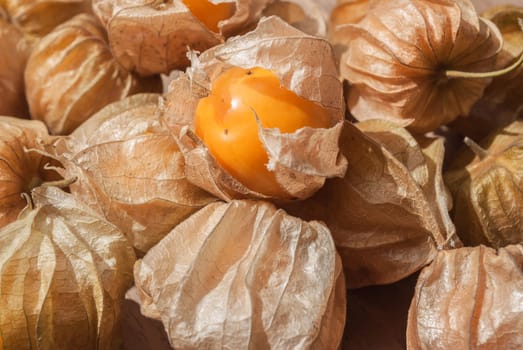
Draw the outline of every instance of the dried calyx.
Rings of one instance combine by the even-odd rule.
[[[163,104],[162,118],[171,129],[185,155],[187,179],[224,200],[244,198],[306,198],[322,186],[326,178],[343,175],[346,168],[346,161],[339,151],[338,141],[343,123],[344,111],[341,82],[336,78],[337,73],[331,47],[326,40],[304,34],[276,17],[271,17],[261,20],[257,29],[242,36],[238,36],[195,57],[187,75],[181,74],[171,82]],[[232,127],[249,125],[253,135],[258,137],[263,146],[258,148],[263,153],[258,165],[265,168],[274,178],[279,190],[264,194],[248,186],[248,182],[236,178],[233,171],[228,171],[210,151],[211,145],[206,145],[205,136],[201,140],[194,132],[194,115],[201,98],[206,98],[210,95],[213,84],[223,72],[229,71],[233,67],[239,67],[248,73],[249,69],[267,72],[258,86],[246,74],[239,80],[247,84],[245,89],[231,89],[238,98],[260,98],[262,102],[271,100],[279,106],[286,105],[286,99],[276,98],[274,90],[266,86],[281,86],[287,97],[292,96],[291,100],[301,100],[316,107],[326,115],[327,127],[306,127],[307,123],[293,122],[297,126],[288,130],[278,129],[285,118],[280,118],[275,125],[268,121],[271,115],[287,114],[288,110],[272,111],[267,118],[267,105],[261,104],[258,114],[245,106],[238,108],[247,111],[240,116],[229,98],[223,103],[215,98],[216,105],[233,117],[240,117]],[[224,126],[214,122],[218,132],[225,136]],[[282,65],[278,62],[290,59],[294,64]],[[322,118],[313,112],[307,119]],[[269,80],[274,81],[274,85],[266,84]],[[226,93],[229,88],[220,88]],[[288,52],[293,52],[292,58]]]
[[[495,68],[496,58],[502,46],[502,37],[496,26],[490,21],[480,18],[469,0],[430,2],[414,0],[375,1],[362,21],[355,25],[339,26],[340,34],[346,35],[348,48],[341,58],[341,74],[351,85],[348,98],[348,106],[355,118],[362,120],[373,118],[404,120],[409,122],[409,130],[419,133],[431,131],[455,119],[460,115],[467,115],[473,105],[482,95],[485,88],[494,76],[505,74],[507,70],[489,72]],[[405,20],[412,25],[404,26]]]
[[[523,242],[523,213],[519,209],[523,200],[522,192],[523,186],[523,172],[521,160],[523,156],[523,122],[517,120],[505,128],[497,131],[482,141],[479,145],[467,137],[464,142],[469,146],[470,150],[465,149],[455,160],[450,169],[445,175],[446,182],[453,193],[454,201],[453,218],[460,236],[464,242],[470,245],[476,245],[483,244],[495,247],[502,247],[506,245]]]

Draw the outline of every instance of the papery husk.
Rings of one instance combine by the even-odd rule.
[[[216,198],[188,182],[185,177],[183,156],[168,130],[161,126],[155,115],[159,94],[139,94],[107,106],[74,131],[69,138],[59,138],[50,151],[54,157],[61,161],[64,167],[62,174],[65,178],[78,177],[77,181],[70,186],[71,192],[119,228],[140,253],[144,253],[161,239],[175,226],[191,214]]]
[[[511,5],[516,6],[521,5],[521,1],[519,0],[504,0],[501,2],[498,0],[471,0],[478,13],[482,13],[494,7],[499,6],[509,6]]]
[[[338,36],[344,35],[349,46],[341,59],[341,76],[351,84],[348,97],[348,109],[357,120],[377,119],[409,121],[408,129],[419,134],[432,131],[462,115],[467,115],[475,102],[482,96],[484,89],[491,79],[449,78],[445,75],[448,70],[474,72],[492,71],[495,67],[496,57],[502,46],[502,37],[495,25],[489,21],[479,18],[469,0],[443,1],[400,0],[396,1],[375,1],[363,20],[355,25],[338,26]]]
[[[494,78],[491,83],[486,89],[483,96],[472,108],[469,115],[455,120],[451,126],[465,135],[478,141],[485,137],[493,130],[507,125],[519,118],[523,118],[523,66],[522,66],[507,74]],[[523,29],[518,24],[518,19],[523,18],[523,7],[511,6],[498,6],[483,13],[484,18],[491,20],[499,29],[503,37],[503,48],[497,58],[496,67],[501,69],[513,63],[523,52]]]
[[[422,349],[519,349],[523,347],[522,331],[523,327],[523,246],[513,245],[497,250],[481,246],[473,248],[464,248],[439,252],[434,261],[421,272],[416,287],[416,291],[409,310],[407,334],[407,350]]]
[[[308,220],[312,218],[324,221],[331,231],[338,250],[342,258],[348,287],[353,288],[371,285],[393,283],[419,270],[433,259],[437,251],[461,245],[448,213],[451,203],[441,175],[444,151],[443,138],[423,139],[421,145],[403,128],[391,122],[379,120],[370,120],[353,125],[347,122],[344,127],[341,142],[342,151],[348,159],[349,165],[344,179],[329,179],[321,190],[310,199],[284,206],[290,213]]]
[[[49,33],[57,26],[78,14],[91,12],[91,0],[0,0],[0,2],[7,11],[10,17],[11,22],[20,28],[26,33],[38,37],[42,37]]]
[[[194,112],[200,98],[209,95],[212,81],[224,71],[234,66],[246,68],[261,67],[270,70],[280,79],[282,86],[294,92],[301,97],[319,104],[325,109],[330,117],[331,128],[302,128],[293,133],[282,133],[277,129],[259,127],[259,137],[268,154],[268,168],[275,173],[276,179],[289,198],[307,198],[324,184],[326,177],[343,176],[346,168],[346,160],[339,151],[338,140],[343,125],[344,109],[341,84],[337,77],[337,72],[330,45],[325,39],[306,35],[275,16],[261,19],[256,30],[231,39],[227,43],[215,47],[193,58],[193,62],[186,75],[181,74],[171,82],[163,104],[162,118],[178,139],[185,157],[187,177],[192,182],[224,200],[247,198],[266,198],[267,196],[250,190],[221,168],[193,131]]]
[[[486,153],[482,155],[474,155],[473,151],[467,148],[458,155],[445,175],[445,180],[453,194],[454,201],[453,218],[460,237],[467,245],[476,245],[483,244],[497,248],[510,244],[523,243],[523,237],[523,160],[523,121],[515,121],[504,129],[496,131],[480,143]]]
[[[325,37],[327,34],[327,23],[331,9],[327,7],[322,3],[314,0],[276,0],[266,6],[262,14],[264,16],[277,16],[281,18],[286,22],[305,33],[312,35]]]
[[[23,117],[28,117],[29,115],[27,104],[25,99],[24,82],[24,71],[30,50],[29,45],[24,38],[22,33],[13,25],[2,19],[0,13],[0,110],[0,115]]]
[[[328,229],[320,222],[305,222],[289,215],[268,203],[260,201],[233,201],[229,203],[211,203],[179,225],[141,260],[135,264],[135,281],[141,301],[141,310],[144,315],[162,320],[172,347],[187,349],[236,349],[265,348],[336,349],[340,346],[345,320],[345,287],[341,263]]]
[[[53,134],[68,134],[105,105],[141,91],[160,91],[161,85],[159,78],[139,79],[121,68],[113,57],[106,40],[104,30],[93,16],[80,14],[59,26],[37,43],[28,60],[25,75],[26,93],[32,118],[44,121]]]
[[[57,180],[59,177],[57,173],[45,166],[52,160],[39,153],[31,150],[40,147],[38,140],[46,140],[49,136],[46,127],[42,122],[0,116],[0,228],[17,219],[18,215],[27,204],[26,200],[21,194],[29,194],[32,189],[43,182]]]
[[[135,71],[144,76],[162,73],[166,74],[175,69],[182,69],[188,66],[190,62],[187,57],[188,50],[202,51],[223,42],[224,38],[238,34],[253,24],[259,17],[263,9],[270,0],[216,0],[211,2],[216,3],[232,2],[236,4],[236,9],[232,17],[219,23],[219,33],[210,30],[193,15],[181,0],[166,1],[132,0],[93,0],[93,7],[94,11],[106,27],[112,52],[120,64],[128,70]]]
[[[121,303],[127,290],[132,284],[132,268],[135,258],[132,248],[119,230],[99,217],[72,196],[54,187],[40,187],[32,192],[35,209],[28,208],[21,214],[20,219],[0,229],[0,332],[4,350],[35,349],[118,349],[121,342],[119,317]]]

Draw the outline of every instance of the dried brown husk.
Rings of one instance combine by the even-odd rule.
[[[433,262],[421,272],[417,284],[415,294],[410,307],[407,331],[407,350],[422,349],[519,349],[523,347],[523,339],[521,331],[523,326],[523,248],[520,244],[496,250],[482,246],[445,251],[441,251]]]
[[[494,247],[502,247],[508,244],[523,243],[523,213],[521,209],[523,205],[523,121],[516,121],[506,127],[495,132],[479,144],[486,150],[485,154],[476,155],[468,148],[464,149],[445,174],[445,180],[453,194],[454,201],[453,218],[460,238],[468,245],[476,245],[483,244]]]
[[[50,151],[65,166],[62,175],[66,178],[79,177],[70,187],[71,192],[119,228],[139,252],[144,253],[161,239],[175,226],[191,214],[216,198],[190,183],[185,177],[183,156],[168,130],[161,126],[155,115],[159,94],[138,94],[107,106],[74,131],[69,137],[58,139]]]
[[[469,0],[446,1],[398,0],[398,1],[374,1],[364,20],[355,25],[338,26],[339,34],[346,36],[348,48],[341,58],[341,74],[351,85],[348,97],[348,107],[352,115],[359,120],[376,119],[401,120],[410,122],[409,130],[418,133],[432,131],[462,115],[467,115],[471,107],[481,96],[490,79],[448,78],[446,74],[447,70],[474,72],[492,71],[495,67],[496,57],[502,46],[502,37],[496,26],[489,21],[479,18]]]
[[[29,45],[24,38],[22,33],[14,26],[0,17],[0,111],[0,115],[4,115],[22,117],[28,117],[29,115],[27,104],[25,100],[24,81],[24,71],[30,50]]]
[[[270,0],[217,0],[212,3],[235,3],[236,8],[232,17],[219,23],[219,32],[215,33],[209,29],[195,17],[181,0],[165,1],[135,0],[93,0],[93,9],[107,29],[111,49],[119,63],[128,70],[135,71],[144,76],[161,73],[166,74],[175,69],[183,69],[189,65],[187,54],[188,49],[199,51],[203,51],[222,42],[227,37],[238,34],[253,24],[259,17],[263,9]]]
[[[343,179],[330,179],[320,191],[308,200],[284,206],[290,213],[308,220],[313,218],[325,222],[331,231],[338,250],[342,258],[348,287],[352,288],[395,282],[419,270],[433,259],[438,249],[446,249],[461,245],[448,213],[451,202],[442,179],[442,165],[444,153],[443,138],[427,138],[417,141],[403,128],[391,122],[380,120],[370,120],[353,125],[346,122],[341,140],[341,147],[350,164]]]
[[[138,92],[147,91],[160,91],[161,83],[158,77],[139,79],[121,68],[113,57],[106,40],[104,30],[93,16],[80,14],[59,26],[49,34],[39,41],[29,57],[25,73],[26,94],[32,118],[44,121],[53,134],[68,134],[101,108],[108,104]]]
[[[27,204],[26,199],[21,194],[29,194],[32,189],[44,182],[58,180],[60,176],[54,171],[45,166],[51,163],[51,159],[46,157],[39,153],[31,150],[40,147],[38,140],[46,140],[49,136],[45,125],[39,121],[33,121],[10,117],[0,116],[0,228],[17,219],[18,215]]]
[[[262,14],[264,16],[278,16],[294,27],[310,35],[322,36],[322,37],[327,35],[327,24],[330,12],[330,7],[325,6],[324,2],[319,2],[315,0],[275,0],[268,4],[265,8]]]
[[[21,214],[20,219],[0,229],[0,336],[3,340],[3,349],[117,349],[121,343],[119,318],[121,303],[127,290],[132,284],[132,268],[135,258],[132,248],[118,229],[102,219],[70,195],[55,187],[41,187],[33,191],[32,198],[36,208],[28,208]]]
[[[13,24],[22,29],[25,33],[39,37],[44,36],[50,32],[57,26],[78,14],[91,12],[91,0],[0,0],[0,4],[6,9]]]
[[[187,75],[181,74],[171,82],[165,98],[162,117],[180,143],[186,162],[187,177],[192,182],[224,200],[247,198],[265,198],[266,196],[249,189],[221,168],[205,146],[193,132],[193,115],[199,100],[209,94],[212,81],[224,71],[234,66],[246,68],[259,67],[271,70],[279,77],[282,85],[302,97],[320,105],[330,114],[331,128],[302,128],[293,133],[282,133],[277,129],[259,128],[259,137],[268,154],[268,168],[275,172],[276,179],[289,198],[306,198],[322,186],[327,177],[343,176],[346,168],[346,160],[339,151],[338,140],[343,125],[344,109],[341,84],[337,77],[337,72],[330,44],[324,39],[307,35],[287,24],[277,17],[269,17],[261,20],[256,30],[231,39],[223,45],[217,46],[194,58]]]
[[[341,342],[346,312],[344,279],[340,260],[327,227],[320,222],[305,222],[286,213],[263,201],[233,201],[229,203],[212,203],[179,225],[141,260],[135,264],[135,282],[140,296],[142,314],[153,318],[161,319],[174,348],[199,349],[203,347],[240,349],[261,348],[337,349]]]
[[[486,89],[484,95],[473,107],[469,115],[464,118],[458,118],[451,126],[463,134],[476,140],[480,140],[485,137],[493,130],[507,125],[518,118],[523,118],[523,65],[507,74],[494,78],[492,82]],[[523,18],[523,7],[511,6],[499,6],[489,10],[482,15],[492,21],[499,29],[503,37],[503,48],[497,58],[496,67],[500,69],[510,65],[523,53],[523,29],[518,23],[518,19]]]

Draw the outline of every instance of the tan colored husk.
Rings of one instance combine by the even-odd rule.
[[[57,180],[58,174],[51,170],[47,170],[45,165],[52,161],[39,153],[30,150],[39,147],[38,139],[45,139],[49,137],[46,127],[42,122],[26,120],[17,118],[0,116],[0,228],[15,220],[23,208],[27,205],[27,201],[22,197],[22,193],[29,194],[33,187],[37,186],[45,181]]]
[[[302,128],[293,133],[280,133],[278,129],[259,128],[259,137],[268,154],[269,160],[267,167],[275,172],[276,178],[289,197],[306,198],[322,186],[327,177],[343,176],[346,168],[346,159],[339,153],[338,140],[343,125],[344,109],[341,84],[337,77],[337,72],[329,43],[323,39],[306,35],[276,17],[269,17],[261,20],[256,30],[229,40],[226,44],[215,47],[193,58],[193,62],[186,75],[181,74],[171,82],[163,104],[163,119],[178,139],[185,156],[187,176],[190,181],[225,200],[256,197],[261,198],[266,197],[248,189],[219,166],[207,149],[192,131],[194,111],[200,98],[208,95],[213,79],[233,65],[245,68],[260,67],[271,70],[279,77],[282,85],[305,99],[318,103],[328,112],[331,118],[331,127],[324,129]]]
[[[175,69],[182,69],[189,65],[187,54],[188,49],[202,51],[220,43],[227,37],[237,34],[254,24],[259,17],[263,9],[270,0],[216,0],[211,2],[216,3],[232,2],[236,4],[236,11],[230,18],[219,23],[219,33],[213,32],[197,19],[193,15],[181,0],[166,1],[134,0],[93,0],[93,9],[107,29],[111,50],[120,64],[128,70],[135,71],[144,76],[161,73],[166,74]]]
[[[229,203],[212,203],[179,225],[141,260],[135,264],[135,281],[142,304],[142,314],[162,320],[173,348],[198,349],[205,347],[212,349],[289,348],[312,349],[336,349],[340,345],[345,319],[345,287],[341,264],[327,227],[318,222],[305,222],[289,215],[268,203],[260,201],[233,201]]]
[[[78,14],[91,12],[91,0],[0,0],[0,4],[6,9],[12,22],[26,33],[32,35],[39,37],[44,36],[50,32],[57,26]]]
[[[493,130],[507,125],[518,118],[523,118],[523,65],[512,72],[493,79],[492,83],[487,87],[482,98],[473,106],[469,116],[465,118],[458,118],[451,126],[458,129],[461,133],[478,141],[485,137]],[[484,13],[484,17],[492,21],[499,29],[503,37],[503,48],[496,61],[496,67],[500,69],[510,65],[514,61],[523,53],[523,28],[518,25],[518,19],[523,18],[523,7],[509,6],[498,6]]]
[[[159,94],[139,94],[107,106],[78,128],[67,138],[59,138],[50,151],[64,166],[62,173],[63,178],[79,177],[77,181],[70,186],[71,192],[119,228],[140,253],[144,253],[180,222],[191,214],[216,198],[193,185],[185,179],[183,156],[168,130],[161,126],[155,115]]]
[[[460,245],[448,213],[450,201],[441,176],[444,148],[442,138],[424,139],[422,146],[403,128],[389,121],[371,120],[352,125],[346,122],[341,140],[341,147],[350,164],[343,179],[330,179],[318,193],[310,199],[284,206],[290,213],[308,220],[313,218],[325,222],[331,231],[344,265],[348,288],[354,288],[370,285],[391,283],[399,280],[417,271],[431,261],[439,249],[446,249]]]
[[[36,209],[27,208],[21,215],[20,219],[0,229],[0,333],[4,350],[35,349],[118,349],[121,342],[119,317],[121,303],[127,290],[132,283],[132,268],[135,258],[133,250],[119,230],[96,215],[72,196],[54,187],[40,187],[31,194]]]
[[[341,58],[341,74],[351,84],[348,97],[348,107],[352,115],[359,120],[375,119],[402,120],[410,122],[409,130],[419,133],[431,131],[454,120],[460,115],[467,115],[471,107],[481,96],[490,79],[453,78],[445,76],[448,70],[475,72],[492,71],[495,67],[496,57],[502,46],[502,35],[493,23],[478,17],[469,0],[444,1],[398,0],[398,1],[374,1],[364,20],[355,25],[338,26],[339,34],[346,36],[348,48]]]
[[[278,16],[294,27],[308,34],[322,37],[327,35],[327,23],[331,9],[327,7],[321,1],[311,0],[276,0],[266,6],[262,14],[264,16]]]
[[[106,40],[104,30],[93,16],[81,14],[62,24],[38,42],[30,55],[25,73],[26,93],[32,118],[44,121],[53,134],[68,134],[93,114],[106,105],[132,94],[143,91],[160,91],[161,83],[158,77],[140,80],[121,68],[114,59]]]
[[[407,334],[407,350],[425,349],[435,350],[452,349],[519,349],[523,347],[522,331],[523,327],[523,247],[519,245],[512,245],[497,251],[483,246],[445,251],[441,251],[433,262],[421,272],[417,284],[415,294],[410,307]]]
[[[23,117],[28,117],[29,115],[27,104],[25,100],[24,81],[24,71],[29,53],[30,49],[28,43],[24,40],[23,35],[17,28],[0,17],[0,108],[0,115]]]
[[[445,180],[453,194],[454,201],[453,220],[456,225],[458,234],[465,243],[469,245],[485,244],[496,248],[523,242],[523,183],[523,121],[515,121],[504,129],[496,131],[479,144],[487,151],[485,155],[476,155],[468,148],[464,149],[445,174]]]

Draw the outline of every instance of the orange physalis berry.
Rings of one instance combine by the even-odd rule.
[[[302,98],[293,92],[281,86],[278,77],[270,71],[262,68],[245,69],[236,67],[228,70],[214,80],[210,95],[200,100],[195,113],[195,125],[196,133],[203,141],[213,156],[224,169],[251,190],[270,196],[284,198],[289,196],[277,182],[274,173],[267,168],[268,155],[258,136],[259,128],[257,118],[264,128],[277,128],[283,133],[291,133],[303,127],[326,128],[330,126],[329,115],[320,105]]]
[[[231,2],[215,4],[205,0],[182,0],[184,4],[188,7],[192,14],[210,30],[214,32],[218,32],[218,23],[223,20],[230,18],[234,14],[235,8],[235,4]]]

